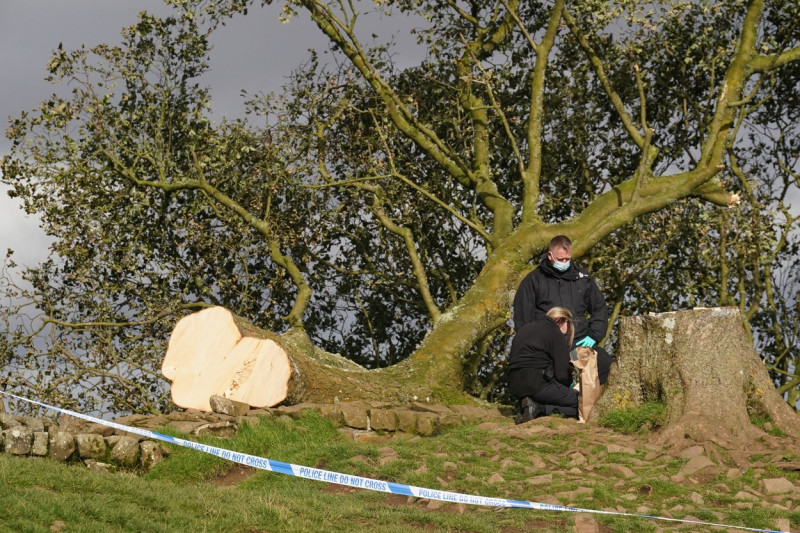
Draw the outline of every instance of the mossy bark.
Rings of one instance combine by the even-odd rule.
[[[251,326],[254,332],[261,331],[260,335],[269,335],[280,344],[290,356],[294,370],[287,403],[365,400],[374,400],[407,403],[414,401],[435,401],[449,404],[472,403],[476,400],[464,392],[466,355],[475,343],[510,318],[511,300],[525,266],[508,261],[495,260],[482,273],[478,280],[457,305],[443,313],[412,355],[403,361],[390,367],[366,371],[338,354],[329,354],[314,346],[301,329],[294,329],[278,336]]]
[[[390,367],[371,370],[364,369],[341,355],[328,353],[315,346],[301,327],[295,327],[280,335],[263,329],[239,317],[229,314],[242,336],[271,340],[278,344],[286,354],[291,368],[288,390],[284,403],[351,401],[357,400],[408,403],[415,401],[428,401],[449,404],[473,403],[478,401],[464,392],[464,382],[470,362],[466,355],[477,342],[509,319],[514,292],[521,278],[530,268],[523,255],[509,246],[490,260],[474,284],[457,304],[440,315],[413,354],[401,362]],[[552,237],[548,234],[542,234],[541,241]]]

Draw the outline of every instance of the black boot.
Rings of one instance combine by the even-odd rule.
[[[521,424],[545,415],[545,408],[529,397],[523,397],[518,403],[519,407],[515,417],[515,424]]]

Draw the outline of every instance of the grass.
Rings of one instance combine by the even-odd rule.
[[[765,431],[769,434],[773,436],[780,437],[786,437],[785,433],[779,428],[775,427],[771,425],[769,417],[756,413],[750,413],[750,422],[755,426],[760,428]]]
[[[560,532],[574,531],[575,513],[456,505],[333,485],[260,470],[230,486],[219,483],[220,477],[238,467],[231,462],[194,450],[170,446],[170,456],[146,474],[95,472],[79,464],[62,464],[46,459],[15,457],[0,453],[0,532],[193,531],[258,533],[276,531],[343,531],[397,532],[422,531],[517,532],[538,530]],[[668,513],[676,518],[691,514],[707,521],[770,529],[778,517],[800,523],[800,513],[766,508],[736,509],[731,495],[759,482],[751,474],[728,480],[723,476],[689,488],[670,480],[684,462],[668,457],[645,462],[646,449],[631,454],[606,454],[602,445],[579,440],[587,433],[582,426],[561,432],[570,422],[553,420],[544,422],[557,429],[545,439],[523,438],[470,426],[452,428],[435,437],[395,439],[389,445],[397,457],[391,462],[382,461],[385,444],[360,444],[346,440],[327,420],[310,411],[298,420],[264,419],[257,425],[243,427],[233,439],[203,438],[203,442],[236,451],[305,466],[425,487],[485,496],[539,501],[551,495],[575,492],[572,504],[589,509],[614,509],[638,515],[644,507],[652,514]],[[703,527],[624,516],[593,515],[606,531],[703,531]],[[623,479],[609,468],[610,464],[626,465],[637,470],[637,478]],[[698,509],[692,502],[692,492],[702,493],[708,509]],[[641,427],[642,413],[628,418],[623,427]],[[550,474],[552,478],[545,486],[530,483]],[[679,511],[683,508],[696,509],[690,513]],[[488,481],[499,473],[501,480]],[[730,488],[720,492],[721,483]]]
[[[631,408],[614,410],[604,415],[600,421],[600,425],[624,434],[631,434],[650,431],[662,426],[666,412],[665,405],[659,402],[649,401],[635,408]]]

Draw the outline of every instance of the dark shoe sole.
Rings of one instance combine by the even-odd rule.
[[[515,424],[518,425],[540,417],[546,414],[544,407],[527,396],[520,401],[520,411],[515,416]]]

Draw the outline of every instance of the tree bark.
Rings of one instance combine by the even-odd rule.
[[[257,327],[222,307],[212,307],[184,317],[174,327],[162,365],[162,374],[171,382],[172,402],[181,407],[210,411],[209,397],[215,395],[250,404],[255,407],[270,407],[281,403],[296,404],[304,402],[333,403],[337,401],[374,400],[402,403],[433,401],[454,404],[475,402],[446,376],[446,372],[436,373],[437,363],[443,370],[447,365],[433,359],[427,362],[408,359],[392,367],[368,370],[339,355],[323,351],[313,345],[301,329],[295,327],[280,335]]]
[[[222,359],[229,360],[228,350],[243,337],[273,341],[280,349],[276,361],[284,360],[290,371],[285,397],[277,403],[326,402],[360,400],[373,400],[400,403],[427,401],[449,404],[473,404],[480,401],[464,392],[465,373],[471,370],[465,354],[480,340],[509,320],[514,293],[523,276],[530,270],[524,250],[543,248],[555,234],[552,228],[525,239],[526,231],[508,238],[505,248],[494,253],[472,286],[455,305],[439,316],[433,327],[408,358],[390,367],[368,370],[337,354],[331,354],[314,346],[302,327],[294,327],[281,334],[266,331],[219,307],[210,308],[183,318],[174,329],[162,367],[162,374],[172,382],[174,404],[187,408],[181,391],[202,385],[202,391],[209,390],[206,384],[215,380],[205,381],[197,373],[209,373],[202,368]],[[230,381],[216,383],[212,394],[235,399]],[[192,371],[186,369],[177,377],[185,357],[205,360],[204,364]],[[195,328],[197,338],[181,333],[183,320],[199,322]],[[227,366],[223,365],[216,370],[218,377],[233,375]],[[255,378],[262,387],[269,385],[263,376]],[[191,400],[196,405],[198,401],[206,409],[206,399]],[[238,379],[244,381],[246,372],[240,372]],[[228,338],[224,343],[217,338]],[[581,251],[580,244],[573,249]],[[218,344],[224,348],[212,348]]]
[[[690,310],[621,318],[619,326],[619,342],[616,366],[612,369],[607,388],[591,415],[590,422],[595,422],[611,409],[637,406],[648,400],[666,403],[666,423],[653,437],[659,444],[681,448],[696,443],[710,442],[728,450],[737,449],[745,450],[764,446],[796,448],[800,433],[800,418],[778,393],[745,331],[738,308],[698,308]],[[772,437],[751,423],[749,414],[767,415],[774,426],[787,435],[787,439]]]

